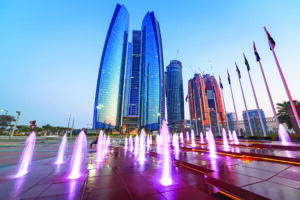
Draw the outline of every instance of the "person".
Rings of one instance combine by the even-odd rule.
[[[98,142],[98,136],[96,136],[96,139],[90,143],[90,147],[91,149],[93,144],[97,144]]]

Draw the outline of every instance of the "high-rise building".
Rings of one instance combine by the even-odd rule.
[[[254,135],[258,136],[259,135],[263,136],[263,131],[261,125],[259,116],[257,108],[252,110],[248,110],[251,125]],[[248,121],[248,119],[246,111],[243,111],[243,120],[245,125],[246,133],[246,134],[250,134],[250,129]],[[262,118],[263,124],[267,133],[269,132],[269,130],[266,121],[265,115],[263,110],[261,109],[260,108],[260,113]]]
[[[164,106],[165,101],[164,90],[164,72],[163,57],[162,44],[159,24],[153,12],[148,12],[145,16],[142,23],[141,36],[141,43],[140,78],[140,95],[139,120],[140,128],[146,128],[150,130],[159,130],[160,125],[164,117]]]
[[[170,64],[167,66],[165,74],[165,79],[167,107],[167,116],[169,129],[172,130],[184,132],[184,97],[183,90],[182,69],[182,65],[180,61],[176,60],[171,60]]]
[[[123,117],[125,117],[129,116],[130,94],[131,86],[131,82],[132,60],[132,43],[128,42],[127,57],[126,65],[125,80],[124,93],[123,102]]]
[[[139,95],[140,71],[140,65],[141,45],[141,31],[137,30],[134,30],[132,36],[132,61],[131,72],[130,83],[131,81],[130,87],[129,116],[133,116],[138,117],[139,113]]]
[[[227,116],[229,128],[231,131],[235,130],[237,132],[238,131],[237,124],[238,123],[236,117],[235,113],[231,112],[232,113],[227,113]]]
[[[202,130],[203,134],[209,128],[213,129],[212,130],[214,134],[220,133],[218,129],[220,126],[220,129],[226,125],[225,116],[221,95],[218,83],[215,78],[215,77],[208,74],[202,76],[199,74],[195,74],[193,78],[189,80],[188,85],[188,95],[185,100],[189,99],[191,122],[192,126],[197,136]]]
[[[93,125],[93,129],[105,128],[109,128],[121,126],[122,122],[123,106],[124,78],[126,62],[127,48],[128,34],[129,18],[129,14],[126,8],[122,5],[118,4],[114,12],[108,31],[103,49],[98,78],[96,90],[94,110]]]

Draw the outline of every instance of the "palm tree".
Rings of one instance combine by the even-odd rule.
[[[277,111],[278,111],[277,113],[278,119],[280,123],[286,123],[289,129],[293,128],[292,125],[290,117],[288,113],[287,107],[290,107],[290,103],[289,101],[285,101],[281,103],[277,103]],[[296,100],[293,101],[295,105],[300,105],[300,102]]]

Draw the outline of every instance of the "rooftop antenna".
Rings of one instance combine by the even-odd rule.
[[[176,61],[178,56],[179,50],[177,50],[175,59]]]

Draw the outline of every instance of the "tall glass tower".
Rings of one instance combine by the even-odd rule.
[[[123,99],[124,97],[123,110],[123,116],[128,116],[129,114],[129,107],[130,99],[131,81],[132,57],[132,43],[128,42],[127,57],[126,66],[125,79],[124,94]]]
[[[167,111],[167,115],[169,128],[177,131],[181,130],[180,131],[184,132],[184,98],[183,89],[182,70],[182,66],[180,61],[176,60],[171,60],[170,64],[167,66],[165,76],[166,89]]]
[[[141,32],[141,52],[140,75],[140,107],[139,111],[140,115],[139,123],[141,128],[148,128],[150,131],[159,129],[161,123],[164,118],[164,72],[163,57],[161,36],[160,31],[159,24],[153,12],[148,12],[145,16],[143,20]]]
[[[128,34],[129,18],[129,14],[126,8],[122,5],[118,4],[114,12],[109,28],[106,38],[103,50],[102,55],[98,77],[95,99],[93,126],[94,129],[115,127],[115,126],[119,127],[122,123],[123,105],[123,98],[124,78],[126,61]]]

